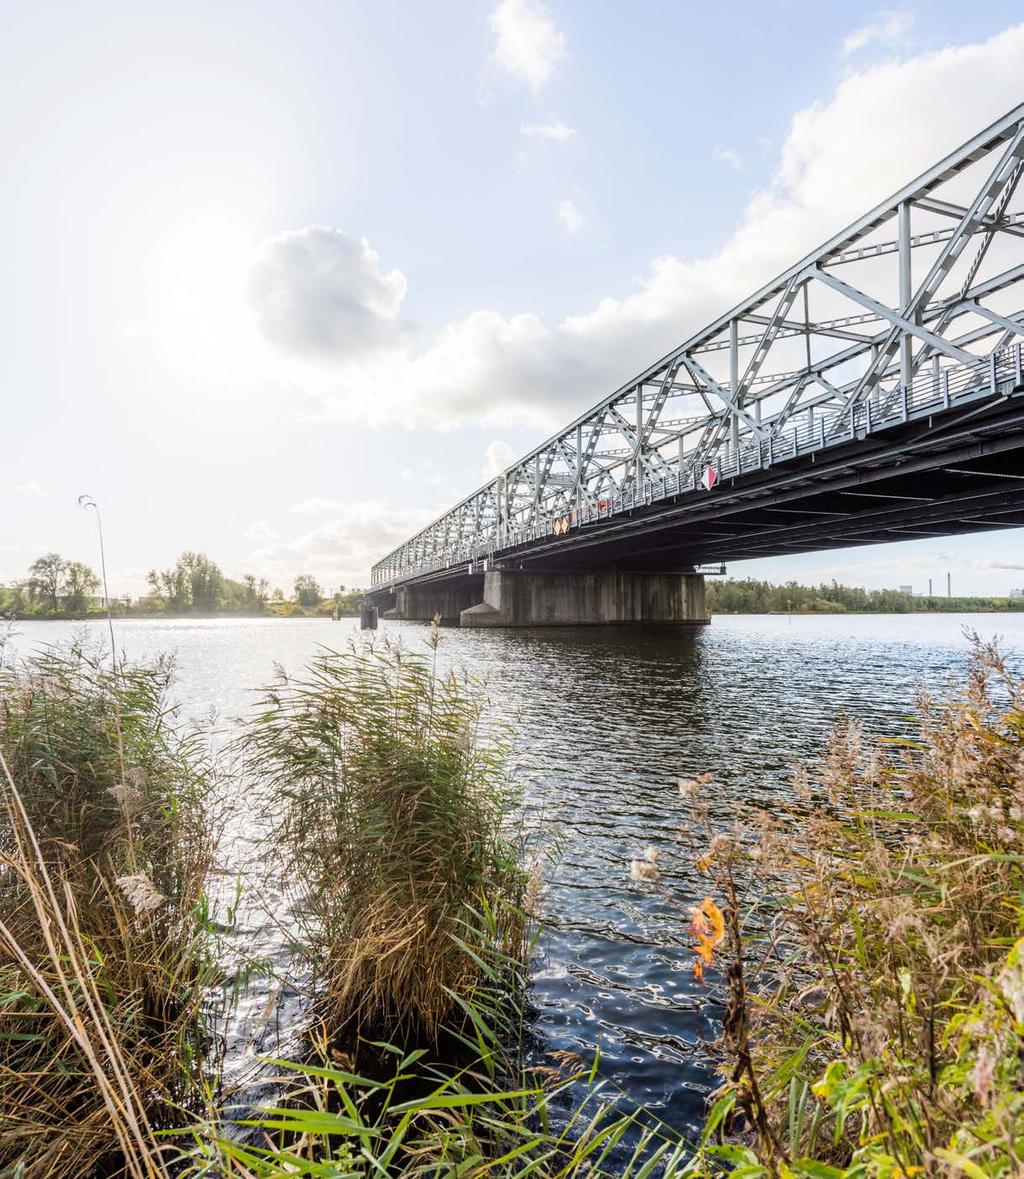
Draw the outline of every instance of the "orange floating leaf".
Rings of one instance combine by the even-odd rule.
[[[696,866],[700,872],[705,873],[709,871],[714,859],[714,852],[708,852],[701,856],[696,861]]]
[[[699,957],[693,964],[693,973],[697,982],[703,982],[703,963]]]

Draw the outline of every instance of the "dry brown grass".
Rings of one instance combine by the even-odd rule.
[[[922,698],[918,734],[905,742],[871,742],[856,723],[837,731],[819,776],[798,775],[793,807],[722,839],[714,862],[733,953],[726,981],[725,1045],[727,1082],[713,1116],[706,1157],[749,1166],[751,1175],[788,1173],[824,1179],[844,1173],[905,1179],[918,1174],[1018,1175],[1024,1173],[1024,687],[1008,670],[997,650],[976,641],[969,677],[943,701]],[[712,1144],[730,1118],[743,1146]],[[742,915],[740,897],[767,898]]]
[[[201,1088],[203,1039],[200,1006],[210,970],[200,926],[203,881],[212,855],[205,795],[210,784],[198,767],[198,751],[178,735],[166,710],[167,667],[109,669],[81,649],[43,654],[24,667],[0,671],[0,951],[0,1167],[40,1176],[145,1176],[162,1174],[165,1145],[156,1134],[179,1121]]]

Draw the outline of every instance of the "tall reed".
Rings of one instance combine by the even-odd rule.
[[[286,877],[298,887],[305,954],[314,972],[318,1014],[333,1035],[372,1035],[398,1041],[411,1035],[434,1041],[460,999],[469,996],[482,977],[482,958],[492,949],[519,958],[523,928],[519,905],[525,880],[503,827],[513,802],[501,740],[481,734],[483,699],[479,686],[464,676],[437,673],[434,654],[416,655],[388,642],[368,643],[317,656],[303,678],[283,676],[264,694],[261,709],[241,740],[252,775],[264,784],[267,805],[280,813],[271,841]]]
[[[0,1171],[45,1176],[163,1175],[161,1131],[185,1121],[203,1086],[201,1005],[212,971],[202,930],[203,884],[213,854],[209,803],[210,781],[199,747],[174,724],[167,703],[169,665],[111,666],[80,646],[44,652],[20,665],[0,668],[0,1100]]]

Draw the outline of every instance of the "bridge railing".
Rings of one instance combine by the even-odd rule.
[[[478,572],[498,554],[556,535],[556,526],[567,520],[569,529],[584,528],[619,514],[687,493],[704,494],[701,481],[708,466],[714,467],[719,483],[823,450],[827,450],[982,396],[1009,392],[1024,385],[1021,343],[1014,343],[973,362],[920,374],[912,383],[886,390],[878,387],[844,413],[810,409],[798,423],[777,432],[768,418],[757,433],[752,432],[738,447],[725,444],[709,459],[675,461],[676,469],[663,478],[638,480],[625,494],[607,496],[566,515],[552,516],[527,526],[504,525],[497,536],[481,543],[455,545],[392,574],[374,567],[372,587],[382,589],[394,583],[465,565],[468,572]]]

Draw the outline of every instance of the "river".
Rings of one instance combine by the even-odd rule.
[[[493,705],[514,722],[518,771],[525,786],[529,821],[536,834],[561,847],[546,884],[546,929],[533,964],[534,1039],[538,1060],[549,1050],[568,1049],[590,1060],[599,1047],[602,1074],[630,1100],[644,1104],[680,1133],[695,1131],[711,1084],[709,1045],[718,1031],[709,991],[694,981],[679,907],[650,885],[630,879],[629,860],[655,845],[666,891],[683,907],[699,902],[708,885],[676,837],[685,816],[675,778],[712,770],[708,802],[727,827],[735,800],[774,804],[789,796],[793,761],[818,755],[834,722],[845,713],[863,719],[869,731],[890,735],[906,732],[918,684],[941,690],[966,665],[968,628],[987,638],[1001,634],[1008,652],[1024,648],[1024,615],[918,615],[719,616],[699,631],[615,628],[443,632],[442,656],[485,679]],[[117,642],[131,660],[173,652],[177,661],[176,693],[186,716],[203,720],[215,715],[223,732],[252,705],[252,689],[271,680],[275,662],[296,673],[321,645],[337,648],[357,635],[354,619],[118,621]],[[253,1027],[266,1021],[266,993],[254,995],[232,1028],[230,1049],[284,1050],[295,1037],[297,1004],[281,996],[272,1022],[284,1045],[253,1038]],[[106,624],[17,623],[7,641],[7,657],[87,631],[102,643]],[[224,847],[230,866],[258,870],[258,842],[251,816],[242,807]],[[260,919],[250,905],[246,936],[282,970],[287,964],[286,939],[276,923]],[[415,648],[427,635],[417,623],[387,623],[381,630]],[[286,898],[272,893],[278,919],[287,917]]]

